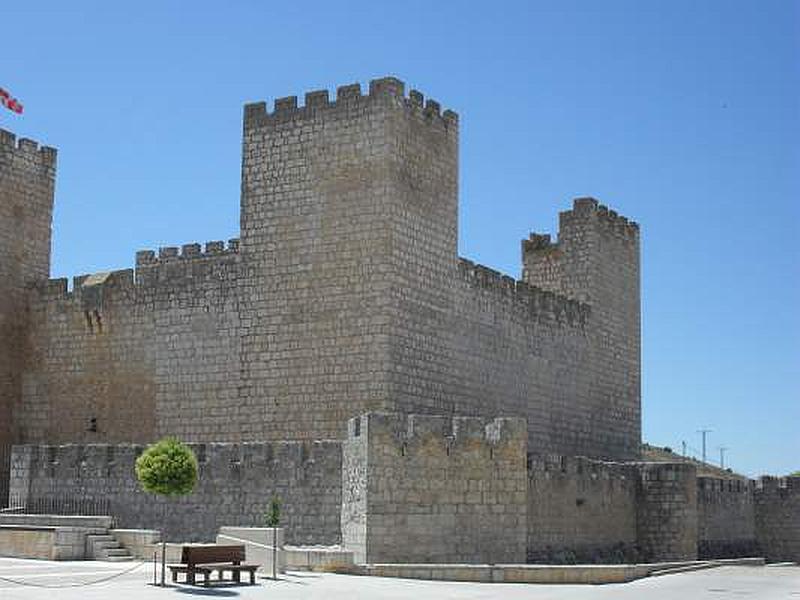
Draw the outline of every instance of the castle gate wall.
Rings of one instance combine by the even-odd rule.
[[[525,558],[526,486],[525,465],[527,436],[524,419],[490,419],[372,413],[350,420],[348,438],[344,443],[342,525],[344,545],[354,551],[356,562],[521,563]]]
[[[760,552],[770,561],[789,561],[800,562],[800,477],[788,477],[784,478],[762,477],[756,484],[754,496],[756,531]]]
[[[528,463],[528,503],[527,556],[528,562],[549,564],[572,563],[612,563],[637,562],[639,558],[637,547],[637,483],[639,475],[636,466],[617,463],[604,463],[580,457],[544,455],[530,457]]]
[[[15,506],[54,506],[66,500],[72,505],[106,503],[119,528],[165,528],[167,539],[177,541],[213,541],[220,526],[263,526],[263,518],[272,498],[276,495],[282,503],[281,518],[288,542],[329,544],[340,543],[341,471],[341,442],[277,442],[272,443],[216,444],[189,444],[200,462],[198,484],[192,495],[166,500],[141,491],[134,472],[135,460],[144,448],[136,445],[103,445],[15,446],[12,461],[11,496]]]
[[[726,480],[698,476],[697,484],[698,558],[726,558],[758,555],[756,539],[754,504],[754,483],[749,480]]]

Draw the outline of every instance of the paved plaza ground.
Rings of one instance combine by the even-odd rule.
[[[107,600],[156,600],[198,597],[256,599],[352,600],[357,599],[473,600],[490,599],[570,600],[574,599],[623,600],[721,600],[749,598],[756,600],[800,600],[800,567],[727,567],[644,579],[630,583],[598,586],[509,584],[484,584],[411,580],[293,572],[278,581],[262,580],[255,586],[225,584],[209,589],[179,585],[164,589],[152,586],[152,564],[135,568],[136,563],[74,562],[54,562],[0,558],[0,578],[13,579],[26,585],[21,585],[0,579],[0,600]],[[114,575],[132,568],[136,569],[109,581],[90,586],[53,588],[44,586],[76,585]]]

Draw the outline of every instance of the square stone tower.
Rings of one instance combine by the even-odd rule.
[[[241,402],[256,417],[258,433],[269,437],[342,437],[347,419],[370,409],[393,410],[398,387],[410,384],[407,375],[396,372],[403,339],[432,335],[432,328],[421,331],[415,324],[447,311],[450,298],[448,284],[457,256],[457,175],[458,117],[413,90],[406,98],[402,81],[390,77],[372,81],[366,96],[358,84],[340,87],[333,103],[325,91],[307,93],[304,107],[299,107],[295,96],[277,100],[271,114],[264,103],[247,105],[244,123],[241,227],[242,273],[240,307],[242,313]]]
[[[26,336],[28,323],[27,292],[34,283],[48,279],[50,266],[51,225],[55,181],[56,153],[53,148],[39,147],[37,143],[27,139],[17,139],[9,132],[0,129],[0,506],[4,503],[7,494],[8,468],[8,454],[3,450],[15,441],[13,409],[21,401],[23,358],[26,352]]]

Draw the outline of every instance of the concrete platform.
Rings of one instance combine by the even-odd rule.
[[[619,565],[526,565],[416,564],[380,564],[358,565],[345,572],[359,575],[396,578],[488,583],[578,584],[598,584],[625,583],[653,575],[698,570],[722,566],[764,566],[764,558],[745,558],[714,561],[690,561]]]
[[[326,573],[290,572],[276,581],[261,578],[256,585],[226,585],[206,590],[182,585],[162,588],[152,586],[152,567],[146,564],[128,574],[117,564],[97,562],[61,562],[0,559],[0,597],[4,600],[123,600],[156,600],[185,598],[194,596],[239,598],[243,600],[269,599],[282,600],[406,600],[410,598],[417,600],[539,600],[738,600],[745,597],[763,600],[786,600],[800,594],[800,567],[728,566],[661,577],[648,577],[628,583],[593,586],[564,584],[556,585],[540,585],[505,583],[479,583],[351,576]],[[28,586],[77,585],[120,573],[124,574],[96,585],[57,589],[45,589]]]

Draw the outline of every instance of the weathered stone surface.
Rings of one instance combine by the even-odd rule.
[[[348,439],[344,442],[342,524],[344,546],[353,551],[356,562],[394,562],[468,563],[525,562],[527,483],[525,473],[527,434],[524,419],[494,419],[370,413],[350,421]]]

